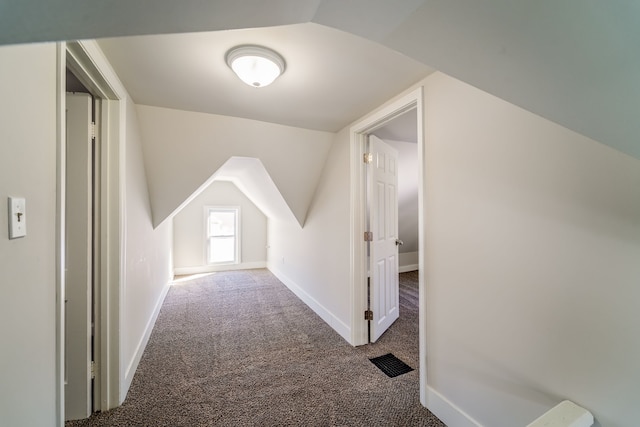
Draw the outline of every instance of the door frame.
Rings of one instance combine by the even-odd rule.
[[[420,402],[426,407],[427,376],[426,313],[426,288],[424,278],[424,260],[425,256],[424,245],[424,215],[425,211],[424,182],[425,154],[423,101],[424,87],[420,86],[389,103],[353,125],[350,129],[350,250],[351,257],[350,268],[352,310],[351,326],[351,345],[363,345],[368,343],[368,321],[364,319],[364,313],[367,309],[367,247],[363,237],[366,230],[367,203],[366,198],[366,165],[363,160],[366,148],[368,134],[382,127],[390,121],[408,111],[416,109],[417,119],[418,168],[420,178],[418,185],[419,219],[419,351]]]
[[[99,184],[99,212],[95,212],[100,219],[98,234],[99,245],[96,263],[95,328],[95,348],[96,372],[94,410],[105,410],[118,406],[121,402],[122,368],[120,362],[120,306],[122,291],[125,224],[124,205],[124,153],[126,107],[125,103],[126,91],[95,41],[57,42],[56,55],[57,125],[56,170],[56,317],[56,425],[64,427],[65,409],[64,373],[65,357],[64,351],[65,333],[65,237],[66,114],[66,68],[71,69],[78,79],[96,96],[97,112],[101,124],[98,137],[100,144],[99,162],[96,166]]]

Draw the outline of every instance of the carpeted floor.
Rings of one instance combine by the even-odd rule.
[[[67,426],[401,426],[445,426],[419,402],[417,272],[401,274],[401,317],[375,344],[354,348],[348,344],[267,270],[249,270],[214,274],[172,286],[164,303],[124,404],[119,408],[95,415],[87,420],[67,423]],[[416,370],[390,379],[368,360],[391,352]]]

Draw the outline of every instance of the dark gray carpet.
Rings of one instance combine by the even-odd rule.
[[[419,305],[419,294],[418,290],[419,282],[419,271],[410,271],[412,272],[401,273],[399,282],[400,294],[401,315],[408,310],[409,310],[417,316]]]
[[[251,270],[214,274],[174,286],[170,289],[123,406],[86,420],[66,424],[70,426],[281,426],[313,425],[317,426],[445,426],[419,403],[417,299],[413,306],[413,297],[401,298],[401,317],[375,344],[354,348],[349,345],[267,270]],[[368,360],[391,352],[416,370],[390,379]],[[417,274],[414,291],[417,296]]]

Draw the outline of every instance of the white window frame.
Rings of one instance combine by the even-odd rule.
[[[208,265],[229,265],[240,264],[241,244],[241,210],[239,206],[204,206],[204,242],[205,250],[204,248],[205,264]],[[209,231],[209,217],[211,212],[231,212],[235,214],[235,244],[234,261],[215,262],[210,262],[210,256],[209,252],[210,248],[209,240],[212,238]]]

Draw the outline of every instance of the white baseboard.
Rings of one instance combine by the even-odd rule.
[[[427,386],[427,403],[426,407],[444,423],[449,427],[484,427],[476,421],[462,410],[441,394],[431,387]]]
[[[413,271],[415,271],[419,269],[419,265],[417,264],[410,264],[412,265],[399,266],[399,270],[398,268],[399,273],[403,273]]]
[[[400,273],[411,271],[418,270],[419,258],[419,254],[418,250],[413,252],[401,252],[398,254],[399,268]]]
[[[145,327],[144,333],[137,345],[132,359],[126,369],[123,383],[121,385],[120,401],[119,404],[123,403],[125,399],[137,368],[150,337],[152,331],[170,286],[168,282],[163,288],[153,310],[152,314]]]
[[[251,262],[235,264],[215,265],[210,265],[191,267],[180,267],[174,268],[174,276],[207,273],[214,272],[227,271],[240,270],[264,268],[268,267],[266,261],[260,261],[256,262]]]
[[[308,306],[344,339],[348,342],[350,342],[351,336],[351,331],[349,327],[326,308],[307,293],[296,283],[276,268],[273,264],[270,264],[266,267],[301,300]]]

